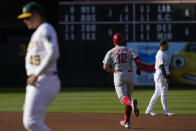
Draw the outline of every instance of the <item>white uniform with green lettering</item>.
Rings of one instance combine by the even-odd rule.
[[[115,47],[109,51],[107,53],[103,61],[103,63],[107,64],[107,65],[111,66],[114,71],[114,82],[115,88],[117,95],[121,102],[123,97],[127,96],[131,98],[131,96],[133,89],[133,82],[132,65],[132,60],[137,56],[133,49],[125,47],[126,46],[117,46]]]
[[[153,111],[154,104],[155,104],[161,94],[161,100],[164,113],[165,112],[170,112],[168,108],[167,101],[168,85],[169,84],[165,82],[165,77],[163,75],[161,70],[159,66],[163,64],[164,64],[165,70],[167,75],[169,75],[170,74],[169,69],[168,59],[167,55],[164,51],[160,50],[159,50],[156,55],[155,66],[155,70],[156,70],[154,75],[155,87],[155,91],[146,110],[151,111]]]
[[[44,123],[45,116],[49,105],[54,99],[57,95],[60,89],[60,82],[59,78],[57,74],[57,65],[56,63],[58,59],[59,55],[58,45],[57,40],[56,32],[53,27],[49,24],[45,22],[38,27],[33,34],[29,43],[25,60],[25,64],[27,75],[29,76],[33,74],[38,75],[38,78],[35,84],[35,86],[29,85],[27,85],[26,90],[26,94],[24,107],[23,122],[26,129],[34,131],[48,131],[50,130]]]

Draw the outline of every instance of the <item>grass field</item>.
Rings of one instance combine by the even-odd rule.
[[[66,87],[67,88],[62,88],[61,92],[49,108],[49,112],[56,112],[79,113],[123,113],[123,109],[124,107],[119,101],[113,88],[113,87],[102,88],[94,87],[74,87],[70,88]],[[189,89],[184,88],[176,89],[178,88],[169,89],[168,96],[168,104],[171,111],[177,114],[192,114],[196,115],[196,88],[187,88]],[[22,107],[24,99],[25,91],[25,87],[23,88],[0,88],[0,112],[22,112]],[[147,106],[154,91],[153,87],[149,89],[139,88],[140,89],[135,88],[132,98],[137,98],[139,103],[137,104],[140,109],[140,113],[144,113]],[[155,105],[154,111],[158,113],[162,114],[162,107],[159,99]]]

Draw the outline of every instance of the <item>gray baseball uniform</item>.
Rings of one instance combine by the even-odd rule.
[[[126,46],[124,46],[119,45],[115,47],[108,51],[103,61],[103,63],[109,65],[114,71],[114,82],[115,88],[117,95],[121,102],[122,102],[122,98],[125,96],[129,96],[131,99],[131,96],[133,88],[133,82],[132,65],[132,60],[137,56],[133,49],[125,47]]]

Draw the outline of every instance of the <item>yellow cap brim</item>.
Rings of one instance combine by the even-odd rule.
[[[22,14],[17,17],[18,19],[22,19],[32,16],[32,13],[24,13]]]

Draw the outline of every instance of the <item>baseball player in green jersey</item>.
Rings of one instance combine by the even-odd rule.
[[[132,65],[132,61],[134,60],[137,66],[137,68],[136,72],[139,76],[141,73],[141,61],[132,48],[128,48],[125,46],[125,42],[124,38],[120,33],[116,33],[113,37],[113,40],[115,47],[108,51],[103,61],[103,69],[108,72],[112,74],[114,78],[114,83],[116,92],[119,99],[121,103],[123,103],[125,106],[125,111],[124,120],[122,120],[121,119],[120,124],[126,128],[130,128],[131,127],[130,122],[130,116],[132,109],[135,116],[138,117],[139,115],[139,110],[137,107],[137,100],[135,99],[132,100],[131,97],[133,90],[133,76],[132,71],[133,73]]]
[[[60,89],[60,82],[59,78],[57,74],[57,61],[59,57],[59,52],[56,32],[52,25],[46,22],[44,16],[44,11],[43,7],[39,4],[34,2],[30,2],[23,7],[22,14],[18,16],[18,19],[22,19],[26,25],[30,30],[35,30],[31,37],[30,41],[28,45],[27,52],[25,59],[25,65],[27,76],[28,76],[27,81],[25,101],[24,107],[23,118],[23,123],[26,130],[31,131],[50,131],[50,129],[44,122],[46,114],[48,107],[57,95]]]
[[[169,68],[168,58],[166,53],[165,52],[167,49],[168,51],[168,46],[169,42],[164,40],[162,41],[160,41],[160,48],[157,53],[155,59],[155,70],[156,70],[154,75],[155,87],[155,91],[146,110],[145,113],[150,115],[155,116],[157,115],[153,110],[154,105],[160,96],[161,96],[161,101],[164,113],[164,115],[169,116],[174,116],[175,114],[171,112],[170,111],[167,104],[167,95],[168,91],[169,75],[170,75]]]

